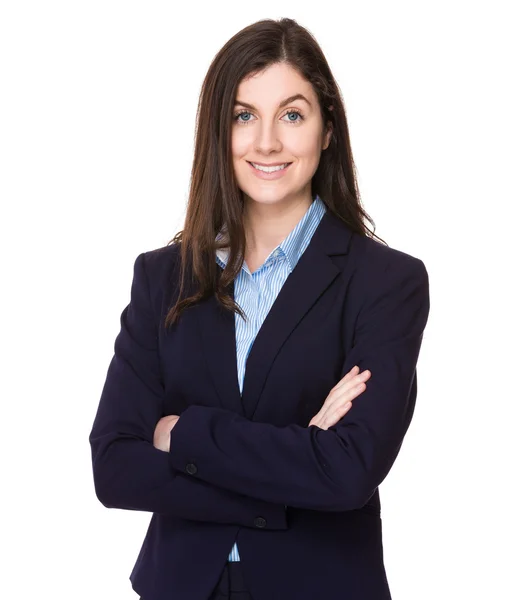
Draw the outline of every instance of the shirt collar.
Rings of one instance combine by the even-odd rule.
[[[287,237],[279,244],[271,254],[285,256],[289,265],[290,271],[294,271],[293,270],[310,241],[311,237],[325,213],[327,209],[324,203],[317,194],[314,200],[304,215]],[[229,256],[229,248],[217,249],[216,256],[217,262],[224,269]],[[216,238],[217,241],[222,237],[225,232],[225,225],[220,231]]]

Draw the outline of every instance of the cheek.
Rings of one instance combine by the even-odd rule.
[[[306,130],[306,133],[300,133],[296,136],[292,135],[289,139],[284,141],[285,146],[292,155],[297,157],[300,160],[317,160],[320,151],[321,143],[321,139],[316,132]]]
[[[235,159],[245,156],[251,151],[252,143],[252,138],[249,132],[240,131],[240,129],[234,129],[231,135],[231,148],[232,154]]]

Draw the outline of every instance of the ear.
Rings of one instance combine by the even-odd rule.
[[[327,122],[327,127],[326,132],[324,138],[322,150],[326,150],[329,146],[333,131],[333,127],[330,121]]]
[[[333,132],[333,128],[332,123],[331,121],[327,121],[326,131],[323,144],[322,150],[326,150],[328,147],[330,143]],[[329,111],[333,111],[334,107],[335,106],[331,105],[327,107]]]

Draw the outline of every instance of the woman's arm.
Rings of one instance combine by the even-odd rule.
[[[270,529],[287,529],[286,509],[283,503],[271,503],[200,480],[184,472],[179,473],[172,467],[169,454],[154,447],[153,436],[156,425],[162,416],[164,391],[162,386],[157,343],[157,324],[152,311],[142,252],[135,260],[130,302],[120,315],[121,329],[115,341],[114,355],[110,363],[97,412],[89,438],[91,446],[94,483],[97,497],[106,507],[153,512],[201,521],[257,527],[254,523],[255,517],[264,517]]]
[[[249,420],[236,413],[220,408],[192,405],[183,412],[172,430],[169,454],[173,467],[194,477],[239,493],[247,493],[269,502],[316,510],[341,511],[357,509],[363,506],[386,476],[396,459],[413,414],[417,391],[416,366],[429,311],[429,289],[428,274],[422,260],[396,255],[382,273],[371,274],[371,292],[358,316],[355,341],[344,362],[342,376],[355,365],[372,373],[366,389],[354,402],[352,409],[334,426],[324,430],[316,426],[304,427],[294,424],[284,427]]]

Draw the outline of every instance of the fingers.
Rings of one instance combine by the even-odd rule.
[[[322,429],[326,430],[330,427],[336,424],[347,412],[352,406],[352,402],[348,401],[339,406],[331,413],[328,411],[326,412],[324,417],[322,417],[318,414],[317,416],[313,418],[309,425],[315,425]]]
[[[354,367],[332,390],[318,414],[317,417],[321,422],[330,421],[334,424],[348,411],[351,406],[351,401],[362,393],[366,388],[366,382],[370,377],[372,373],[368,370],[364,370],[361,374],[357,375],[358,368]],[[338,416],[337,420],[334,419]]]
[[[329,411],[328,412],[325,419],[325,430],[332,426],[336,424],[348,411],[352,406],[352,401],[348,400],[340,405],[337,405],[333,412]]]
[[[332,391],[337,389],[339,388],[344,384],[348,382],[355,376],[359,373],[359,368],[356,364],[336,385],[332,389]]]

